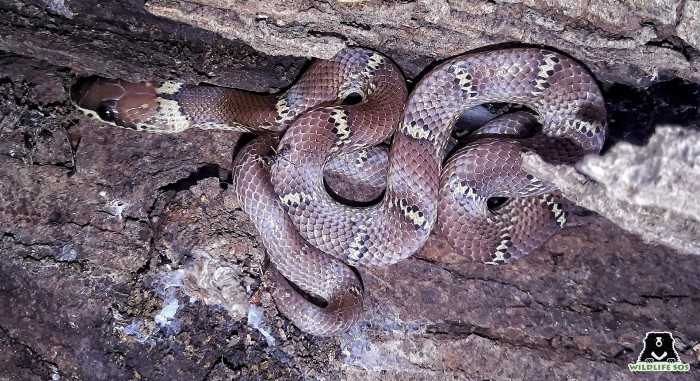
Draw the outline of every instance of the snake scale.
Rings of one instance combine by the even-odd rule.
[[[273,96],[213,86],[145,82],[133,83],[115,79],[94,78],[78,82],[71,90],[72,100],[83,112],[117,126],[152,132],[178,132],[188,128],[229,129],[263,134],[244,147],[233,162],[234,189],[242,207],[259,231],[270,258],[275,300],[279,309],[304,331],[319,336],[334,336],[350,328],[361,315],[364,287],[351,266],[389,264],[411,256],[423,245],[436,224],[457,252],[480,262],[503,264],[528,254],[556,233],[566,221],[568,205],[555,187],[521,170],[521,152],[534,151],[552,164],[574,164],[587,154],[599,154],[606,134],[606,112],[603,97],[593,77],[582,66],[561,53],[539,48],[519,48],[469,53],[444,61],[424,76],[408,96],[404,76],[394,63],[379,53],[361,48],[346,48],[329,60],[316,60],[291,88]],[[332,198],[323,182],[326,167],[360,167],[372,161],[371,149],[391,138],[386,167],[375,169],[386,188],[378,204],[353,208]],[[477,130],[469,142],[443,163],[447,143],[455,122],[463,111],[484,103],[509,103],[522,105],[532,110],[498,118]],[[495,198],[508,198],[498,208],[488,203]],[[345,164],[332,162],[338,157],[347,157]],[[311,302],[307,296],[322,298],[321,302]],[[343,102],[353,96],[358,102]]]

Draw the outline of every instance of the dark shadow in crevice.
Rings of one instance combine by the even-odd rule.
[[[165,192],[173,191],[178,192],[190,189],[193,186],[203,179],[215,177],[220,179],[220,184],[226,184],[221,179],[222,170],[217,164],[206,164],[199,167],[188,176],[166,185],[159,188],[160,191]]]
[[[635,88],[627,85],[616,83],[608,86],[604,91],[607,106],[609,125],[608,134],[603,151],[606,151],[619,142],[625,142],[637,145],[642,145],[646,144],[658,125],[669,124],[684,126],[691,129],[700,129],[700,84],[690,82],[677,78],[657,83],[647,88]]]

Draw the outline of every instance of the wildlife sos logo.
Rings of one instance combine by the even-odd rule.
[[[639,371],[653,371],[657,372],[664,371],[688,371],[690,367],[689,364],[681,362],[674,345],[674,338],[670,332],[647,332],[643,342],[644,346],[636,362],[628,365],[630,371],[634,372]]]

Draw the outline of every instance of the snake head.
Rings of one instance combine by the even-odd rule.
[[[156,88],[152,82],[131,82],[115,79],[108,79],[97,77],[90,77],[79,80],[71,89],[71,101],[85,114],[91,117],[113,125],[137,130],[146,128],[147,120],[157,114],[159,106],[157,101]]]

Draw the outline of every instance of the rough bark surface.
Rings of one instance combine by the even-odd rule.
[[[8,0],[0,6],[0,380],[269,380],[580,379],[630,380],[640,378],[626,368],[638,357],[646,331],[672,331],[681,360],[692,367],[686,374],[645,374],[646,379],[697,379],[700,368],[700,258],[697,254],[698,209],[693,200],[698,185],[697,139],[700,123],[698,61],[700,10],[698,1],[628,1],[324,2],[246,1],[231,7],[226,1],[116,1]],[[326,56],[347,43],[375,48],[394,58],[414,81],[435,61],[480,46],[515,42],[544,43],[579,58],[600,80],[607,99],[611,125],[607,155],[578,167],[594,180],[565,167],[558,182],[574,185],[569,196],[600,215],[579,207],[563,230],[533,255],[510,266],[491,267],[464,261],[437,235],[413,258],[392,266],[360,269],[366,288],[365,314],[355,329],[339,338],[323,339],[302,334],[276,311],[264,274],[264,250],[252,225],[239,208],[229,188],[231,160],[242,136],[232,132],[191,131],[176,135],[154,135],[113,128],[82,117],[68,102],[67,90],[77,77],[96,74],[133,80],[149,79],[212,83],[258,91],[273,91],[291,84],[310,56]],[[582,195],[576,181],[584,178],[596,197]],[[659,123],[679,126],[653,132]],[[673,237],[672,248],[659,244],[666,237]]]
[[[660,126],[645,146],[640,148],[624,142],[614,147],[604,156],[588,156],[578,166],[580,174],[573,167],[549,165],[535,155],[527,154],[532,174],[557,185],[567,198],[613,221],[625,229],[649,241],[659,242],[681,251],[700,255],[700,209],[694,199],[696,190],[700,188],[700,173],[695,169],[700,168],[700,132],[676,126]]]
[[[410,74],[415,74],[431,62],[487,45],[513,42],[550,45],[569,52],[592,68],[601,80],[611,80],[634,85],[647,85],[659,79],[675,76],[700,81],[700,40],[697,27],[700,23],[700,7],[697,1],[667,0],[599,0],[595,1],[563,0],[555,1],[521,0],[471,1],[422,0],[397,2],[252,0],[242,6],[237,2],[217,0],[147,0],[146,5],[149,12],[219,33],[223,36],[244,41],[257,50],[273,55],[288,54],[328,58],[348,44],[374,47],[394,57],[407,68]]]

